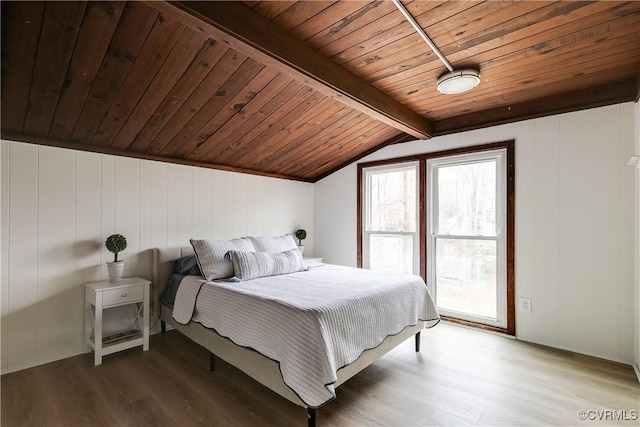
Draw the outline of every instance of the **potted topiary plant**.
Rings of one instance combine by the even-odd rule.
[[[110,279],[113,282],[121,280],[125,262],[122,260],[118,260],[118,253],[126,249],[127,245],[126,238],[120,234],[113,234],[106,239],[105,243],[106,249],[114,254],[114,262],[107,262],[107,266]]]
[[[304,245],[302,244],[302,240],[306,239],[307,235],[307,231],[303,229],[299,229],[295,231],[295,236],[298,240],[298,247],[302,255],[303,253],[304,255]]]

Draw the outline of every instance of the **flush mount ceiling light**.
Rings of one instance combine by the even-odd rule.
[[[451,71],[443,75],[438,79],[437,86],[438,91],[444,94],[457,94],[465,92],[472,89],[478,85],[480,81],[479,71],[469,69],[465,69],[463,70],[457,70]]]
[[[443,63],[449,71],[438,78],[437,86],[437,90],[444,94],[456,94],[465,92],[472,89],[478,85],[480,81],[480,75],[478,71],[471,69],[455,70],[442,54],[432,41],[403,5],[400,0],[392,0],[396,6],[436,55]]]

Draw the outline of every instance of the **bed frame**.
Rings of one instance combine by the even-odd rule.
[[[168,307],[160,304],[160,297],[163,293],[172,271],[171,260],[194,254],[192,246],[153,250],[152,302],[153,314],[160,319],[162,332],[166,331],[166,323],[210,351],[210,370],[215,370],[215,358],[218,357],[239,369],[257,381],[288,400],[307,409],[309,427],[314,427],[316,419],[316,408],[310,408],[284,383],[279,367],[279,363],[268,358],[253,350],[236,345],[230,340],[219,335],[214,331],[194,322],[184,325],[177,323],[172,316],[172,310]],[[380,346],[366,351],[353,363],[337,371],[336,388],[404,341],[415,335],[415,348],[417,353],[420,349],[420,332],[426,325],[421,321],[415,326],[407,328],[397,335],[387,337]]]

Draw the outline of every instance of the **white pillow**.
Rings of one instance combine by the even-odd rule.
[[[263,252],[249,252],[230,250],[229,254],[232,261],[235,275],[230,281],[240,281],[253,279],[261,277],[280,275],[306,270],[308,269],[305,265],[301,254],[299,250],[296,248],[291,250],[279,253]]]
[[[200,270],[204,279],[209,281],[217,279],[224,279],[234,276],[233,265],[230,259],[225,257],[228,251],[233,250],[246,251],[251,252],[255,250],[251,242],[247,239],[222,240],[199,240],[191,239],[190,241],[193,247]]]
[[[292,234],[285,234],[287,235],[272,237],[247,237],[253,245],[256,251],[263,252],[279,253],[291,250],[292,249],[297,249],[297,245]]]

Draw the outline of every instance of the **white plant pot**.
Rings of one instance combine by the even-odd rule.
[[[121,280],[123,273],[125,261],[117,261],[113,262],[106,262],[109,276],[111,282],[116,282]]]
[[[301,254],[304,255],[304,247],[305,249],[304,245],[299,245],[298,248]]]

